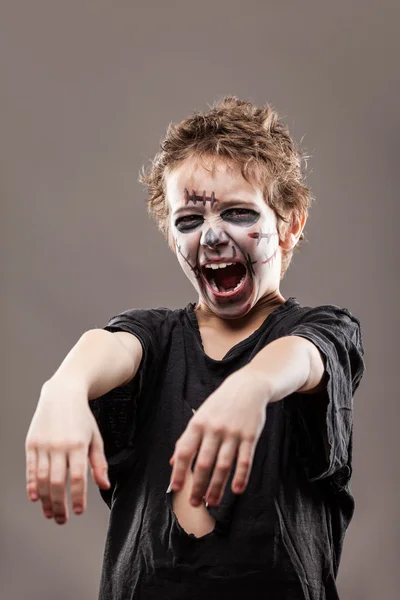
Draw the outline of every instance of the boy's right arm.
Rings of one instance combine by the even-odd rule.
[[[94,481],[101,488],[108,489],[107,467],[102,438],[95,419],[87,401],[100,397],[111,390],[127,383],[135,376],[142,358],[142,346],[138,339],[130,333],[120,332],[113,333],[98,328],[85,332],[66,357],[54,375],[43,385],[38,404],[25,440],[26,458],[26,477],[28,498],[33,501],[41,500],[44,514],[48,518],[55,518],[60,525],[68,520],[68,511],[66,493],[68,467],[69,469],[71,500],[75,514],[81,514],[86,509],[87,467],[89,461]]]

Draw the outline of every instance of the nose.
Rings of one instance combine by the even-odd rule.
[[[202,246],[206,246],[211,249],[212,249],[222,244],[227,244],[228,240],[227,236],[221,230],[217,229],[213,229],[210,227],[203,231],[200,242]]]

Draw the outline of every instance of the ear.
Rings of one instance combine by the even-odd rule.
[[[282,238],[281,238],[279,243],[280,247],[286,250],[291,250],[297,245],[298,241],[306,223],[307,217],[304,213],[299,214],[293,211],[290,216],[290,220],[289,224],[285,226]]]

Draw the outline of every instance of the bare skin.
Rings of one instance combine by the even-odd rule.
[[[26,489],[28,497],[32,502],[40,501],[44,516],[62,525],[69,519],[67,499],[67,482],[69,478],[72,509],[77,516],[86,510],[87,494],[87,471],[89,465],[94,483],[105,490],[111,486],[107,475],[108,467],[104,452],[103,441],[88,401],[103,394],[133,378],[142,358],[142,347],[136,337],[124,332],[111,333],[103,330],[92,330],[85,333],[68,354],[54,375],[43,385],[38,403],[25,440],[26,460]]]

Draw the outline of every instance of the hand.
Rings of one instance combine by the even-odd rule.
[[[221,499],[235,459],[237,457],[236,471],[232,483],[232,491],[238,494],[244,491],[248,482],[256,446],[266,421],[266,408],[269,400],[265,388],[260,390],[252,370],[243,368],[226,379],[223,383],[202,405],[192,418],[185,431],[178,440],[170,463],[173,467],[171,478],[172,491],[178,491],[182,488],[188,472],[197,453],[197,457],[190,500],[193,506],[199,506],[204,497],[210,506],[217,506]],[[215,467],[212,475],[212,468],[215,463]]]
[[[88,404],[88,395],[83,386],[59,380],[55,381],[50,380],[43,386],[40,398],[27,435],[25,444],[26,454],[26,486],[28,497],[33,503],[40,498],[44,515],[48,518],[55,518],[57,523],[62,524],[68,520],[68,510],[66,498],[67,470],[69,466],[71,501],[75,514],[82,514],[86,507],[87,472],[88,458],[91,466],[92,476],[96,484],[103,489],[108,489],[110,485],[107,476],[107,463],[104,455],[103,442],[94,417]]]

